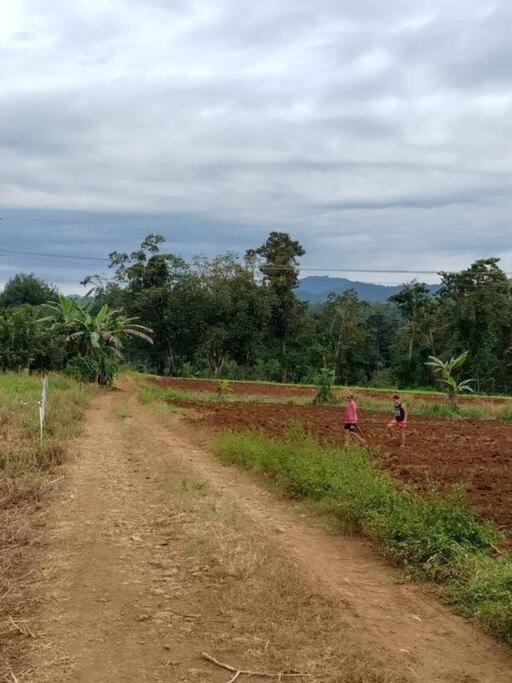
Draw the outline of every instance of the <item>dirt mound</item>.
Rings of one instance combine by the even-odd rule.
[[[422,485],[428,480],[433,480],[446,489],[457,483],[465,483],[471,499],[483,512],[483,516],[493,518],[502,529],[512,532],[512,427],[505,423],[476,420],[451,420],[416,417],[411,421],[405,449],[400,449],[397,443],[391,444],[386,434],[387,414],[360,411],[361,426],[369,443],[379,447],[379,461],[382,467],[401,480]],[[295,406],[275,404],[217,403],[194,401],[177,401],[181,406],[194,409],[194,413],[185,419],[216,429],[260,429],[269,434],[279,434],[293,421],[298,421],[320,439],[342,443],[344,439],[341,408],[314,406]]]

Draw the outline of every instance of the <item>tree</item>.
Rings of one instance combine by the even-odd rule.
[[[456,411],[457,405],[458,394],[464,391],[473,391],[471,384],[474,380],[470,379],[459,381],[454,377],[454,371],[465,363],[468,358],[468,350],[456,357],[451,357],[447,362],[431,355],[425,365],[432,367],[434,371],[438,376],[438,381],[446,386],[448,404]]]
[[[468,269],[455,273],[441,272],[442,285],[438,293],[438,299],[442,313],[441,322],[443,347],[447,353],[458,355],[464,348],[469,351],[470,374],[475,377],[477,390],[492,391],[509,386],[509,368],[502,362],[504,349],[509,348],[512,341],[512,298],[511,287],[506,274],[499,267],[499,259],[495,258],[477,260]]]
[[[246,259],[249,264],[256,254],[263,260],[260,266],[260,270],[264,277],[264,282],[269,286],[274,298],[272,320],[273,328],[279,344],[279,352],[282,369],[282,381],[286,381],[288,372],[287,361],[287,344],[289,333],[294,321],[304,312],[304,308],[295,295],[293,290],[298,286],[299,276],[299,264],[298,259],[304,255],[305,251],[298,241],[291,239],[288,233],[280,232],[271,232],[265,243],[256,250],[249,250],[246,254]]]
[[[36,306],[44,304],[49,300],[54,300],[58,295],[57,289],[43,280],[39,279],[33,274],[25,274],[21,273],[16,275],[7,282],[2,293],[0,295],[0,307],[9,308],[25,304]]]
[[[51,302],[46,305],[53,313],[40,319],[39,322],[50,322],[55,329],[64,332],[71,358],[78,356],[91,359],[97,364],[96,380],[100,384],[110,384],[117,370],[118,361],[122,358],[123,337],[136,337],[152,344],[151,329],[136,323],[136,318],[129,318],[119,311],[110,309],[108,304],[104,304],[99,311],[95,312],[93,303],[88,301],[79,301],[61,296],[57,302]]]
[[[163,236],[158,234],[148,234],[138,249],[130,254],[115,251],[110,254],[110,267],[114,273],[114,283],[102,284],[95,275],[87,278],[84,284],[96,284],[95,292],[97,301],[107,303],[115,307],[121,306],[129,315],[143,319],[153,331],[153,345],[150,350],[136,341],[129,344],[128,355],[145,369],[149,369],[162,374],[173,374],[177,371],[179,347],[183,329],[188,329],[196,317],[193,307],[196,300],[197,288],[189,267],[183,259],[170,253],[160,253],[161,245],[165,241]],[[176,300],[176,290],[177,286],[190,298],[184,310],[175,310],[183,305],[183,299]],[[187,321],[183,320],[185,310],[189,316]]]
[[[403,290],[389,299],[391,303],[395,304],[402,317],[403,323],[396,335],[394,343],[394,371],[402,385],[410,386],[430,383],[429,375],[425,371],[425,363],[429,355],[435,354],[435,338],[438,322],[438,302],[430,293],[428,286],[423,283],[413,282],[405,286]]]
[[[220,257],[196,260],[195,264],[204,294],[206,325],[202,342],[198,350],[198,356],[206,358],[210,369],[216,378],[220,375],[229,357],[244,365],[250,365],[255,362],[256,354],[263,340],[271,314],[271,301],[266,291],[257,285],[252,274],[240,263],[234,254],[229,253]]]
[[[27,369],[31,372],[45,372],[62,369],[65,363],[64,337],[60,334],[38,324],[39,308],[25,304],[0,311],[0,370],[17,372]]]
[[[360,381],[364,375],[369,357],[367,353],[369,346],[369,331],[363,316],[369,305],[360,300],[355,290],[349,290],[340,295],[330,294],[321,314],[328,353],[325,361],[333,370],[335,379],[345,384]]]

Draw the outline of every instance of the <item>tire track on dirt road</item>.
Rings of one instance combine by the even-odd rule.
[[[408,683],[411,679],[395,667],[390,657],[375,657],[369,646],[354,645],[342,600],[324,596],[283,554],[279,542],[268,533],[268,524],[261,531],[223,494],[207,484],[188,461],[189,444],[155,437],[151,431],[162,432],[130,392],[104,392],[94,400],[86,418],[84,434],[72,447],[69,460],[62,472],[64,481],[46,516],[46,548],[41,553],[42,567],[34,567],[41,607],[30,623],[37,638],[24,641],[31,647],[24,670],[13,672],[13,679],[25,683],[97,683],[192,682],[225,683],[231,675],[201,658],[201,652],[208,652],[223,661],[249,669],[273,671],[308,670],[311,683]]]
[[[179,457],[182,465],[193,469],[225,495],[230,495],[259,527],[276,538],[286,555],[299,563],[305,573],[311,575],[316,582],[343,599],[353,615],[348,617],[352,628],[360,635],[361,640],[383,655],[400,656],[405,669],[423,683],[438,681],[449,683],[510,683],[512,679],[512,654],[508,648],[499,644],[437,601],[418,586],[402,583],[399,572],[385,564],[366,541],[342,535],[334,537],[309,524],[294,511],[292,503],[278,499],[244,473],[221,463],[211,454],[193,444],[167,420],[159,419],[133,397],[129,406],[137,422],[166,446],[170,457]]]

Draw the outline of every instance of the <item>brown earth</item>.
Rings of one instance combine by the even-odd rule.
[[[398,441],[390,443],[386,433],[387,415],[382,412],[360,412],[360,425],[369,443],[379,447],[377,456],[381,466],[403,481],[412,482],[422,485],[428,480],[433,480],[446,489],[456,483],[464,483],[471,499],[482,511],[482,516],[491,519],[508,532],[512,532],[512,425],[498,421],[432,419],[427,417],[414,416],[410,421],[405,449],[398,448]],[[195,410],[187,419],[215,429],[261,429],[269,434],[279,434],[293,421],[297,421],[322,440],[340,442],[344,440],[341,408],[319,406],[294,406],[278,404],[266,404],[183,401],[172,402]]]
[[[230,395],[239,396],[263,396],[278,399],[290,399],[300,397],[306,397],[313,398],[316,392],[315,388],[302,385],[286,385],[258,382],[231,381],[229,387]],[[157,385],[174,389],[192,392],[207,392],[216,393],[219,382],[212,380],[183,378],[156,377],[152,379]],[[499,405],[512,400],[506,397],[463,396],[459,398],[460,403],[489,402]],[[435,403],[443,403],[447,400],[443,395],[437,394],[407,392],[404,396],[410,399]],[[389,398],[395,392],[391,391],[380,391],[362,388],[358,388],[355,392],[368,397],[379,399]],[[343,394],[344,388],[336,388],[337,393]]]
[[[76,444],[75,456],[67,468],[61,495],[48,517],[47,547],[39,570],[33,569],[44,604],[40,614],[30,625],[35,638],[25,638],[32,648],[26,670],[12,672],[9,681],[109,683],[155,681],[229,681],[234,676],[200,657],[206,651],[222,661],[257,671],[305,671],[312,675],[302,680],[338,683],[435,683],[505,683],[511,680],[512,654],[414,586],[402,584],[400,574],[385,564],[364,540],[335,535],[310,523],[302,508],[260,487],[247,474],[222,464],[180,434],[177,416],[154,415],[141,406],[130,391],[105,394],[96,400],[87,420],[85,436]]]

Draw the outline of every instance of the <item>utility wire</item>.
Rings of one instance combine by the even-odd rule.
[[[308,272],[315,272],[358,273],[367,274],[371,273],[388,274],[429,275],[438,275],[443,272],[455,273],[460,271],[456,271],[440,268],[437,270],[413,269],[394,269],[374,268],[370,267],[366,268],[337,268],[306,266],[299,265],[298,270]],[[75,261],[86,261],[108,263],[110,259],[105,257],[96,257],[87,255],[67,254],[0,249],[0,256],[25,256],[30,258],[57,259],[61,259]],[[270,270],[288,270],[289,266],[264,266]],[[505,272],[506,275],[512,276],[512,272]]]

